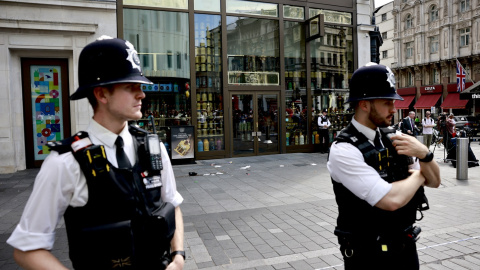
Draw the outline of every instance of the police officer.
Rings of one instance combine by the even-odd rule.
[[[145,96],[139,85],[152,83],[143,76],[136,50],[130,42],[120,39],[103,36],[98,40],[89,44],[82,50],[79,59],[79,87],[70,98],[76,100],[87,97],[94,110],[93,116],[85,132],[80,132],[60,143],[50,143],[51,153],[45,160],[36,178],[34,188],[19,223],[7,242],[14,247],[14,258],[20,266],[26,269],[66,269],[59,260],[50,253],[55,239],[55,229],[63,215],[65,219],[71,261],[75,269],[176,269],[183,269],[185,254],[183,250],[183,220],[180,208],[183,198],[177,191],[172,167],[164,145],[148,135],[145,131],[127,124],[128,120],[141,119],[141,101]],[[159,162],[152,164],[150,159],[153,155]]]
[[[423,186],[438,187],[440,183],[439,167],[433,159],[433,154],[420,142],[415,138],[401,133],[396,134],[394,128],[388,128],[395,111],[394,100],[403,100],[396,92],[394,75],[388,67],[370,63],[354,72],[350,82],[350,95],[347,101],[354,107],[355,113],[350,124],[339,134],[331,147],[327,166],[331,176],[339,213],[335,233],[338,238],[346,269],[419,269],[419,265],[415,242],[420,231],[419,227],[413,226],[419,210],[426,210],[428,206],[423,190]]]
[[[327,116],[327,109],[324,109],[321,114],[318,118],[319,133],[321,146],[320,147],[320,152],[323,153],[328,153],[329,145],[330,141],[329,136],[329,130],[328,130],[331,124]]]

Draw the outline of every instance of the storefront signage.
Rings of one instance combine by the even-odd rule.
[[[442,93],[443,87],[443,85],[431,85],[429,86],[424,86],[420,87],[420,93],[423,94],[441,93]]]
[[[160,87],[159,88],[159,84],[142,84],[141,87],[142,91],[145,92],[158,92]]]
[[[279,72],[255,72],[233,71],[228,71],[228,80],[229,84],[248,85],[279,85]]]

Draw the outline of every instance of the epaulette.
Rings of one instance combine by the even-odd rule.
[[[148,133],[149,132],[135,125],[129,125],[129,132],[136,137],[143,137],[147,135]]]
[[[58,152],[59,154],[63,154],[71,151],[72,150],[71,146],[73,142],[74,142],[79,139],[74,138],[76,137],[81,139],[87,137],[88,137],[88,133],[83,131],[81,131],[70,137],[60,141],[52,141],[47,143],[47,145],[51,151],[52,150]]]

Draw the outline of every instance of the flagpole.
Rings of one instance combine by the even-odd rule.
[[[462,68],[465,72],[470,80],[471,81],[474,83],[475,83],[471,78],[469,72],[466,70],[458,59],[459,58],[455,58],[457,62],[461,65]]]

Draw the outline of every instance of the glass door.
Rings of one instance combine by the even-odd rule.
[[[239,93],[231,94],[231,98],[232,104],[231,108],[232,122],[232,131],[233,156],[258,155],[279,153],[279,148],[278,101],[279,97],[278,92],[271,93],[269,92],[248,92],[246,93]]]

